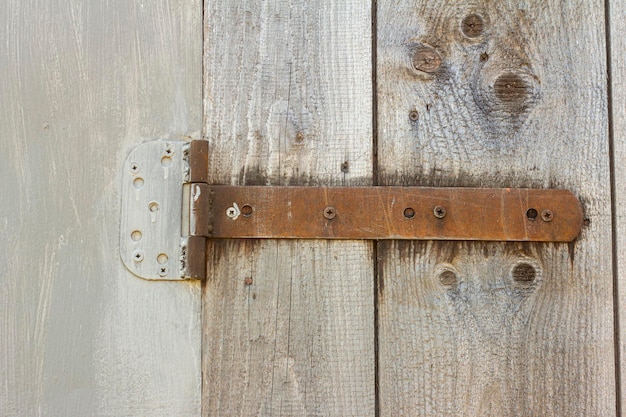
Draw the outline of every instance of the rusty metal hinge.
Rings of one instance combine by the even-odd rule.
[[[122,258],[127,267],[138,276],[148,279],[201,279],[205,277],[205,251],[207,239],[249,238],[316,239],[400,239],[565,242],[573,241],[580,232],[583,220],[582,208],[578,200],[570,191],[557,189],[385,187],[314,187],[228,186],[208,184],[208,143],[204,141],[149,142],[139,146],[127,157],[123,193],[122,222],[120,244]]]

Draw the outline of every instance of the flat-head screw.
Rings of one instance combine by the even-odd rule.
[[[443,218],[446,216],[447,212],[445,208],[440,206],[436,206],[433,211],[434,214],[436,218],[442,219]]]
[[[552,221],[552,220],[554,216],[551,210],[546,209],[541,212],[541,217],[543,221],[548,222]]]
[[[325,208],[323,213],[325,218],[330,220],[335,218],[336,216],[336,211],[334,207],[330,206],[329,206]]]

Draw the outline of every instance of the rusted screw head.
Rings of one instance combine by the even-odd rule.
[[[442,59],[438,52],[433,48],[425,45],[420,45],[415,51],[413,57],[413,65],[416,70],[428,73],[432,73],[438,70],[442,62]]]
[[[252,277],[246,277],[244,281],[245,285],[252,285],[253,281]]]
[[[552,221],[553,217],[554,217],[552,211],[547,209],[541,212],[541,217],[543,221],[548,222]]]
[[[325,218],[331,220],[329,219],[334,219],[336,216],[336,211],[334,207],[330,206],[329,206],[325,208],[323,213]]]
[[[434,214],[436,218],[442,219],[443,218],[446,216],[447,212],[445,208],[440,206],[436,206],[433,211]]]

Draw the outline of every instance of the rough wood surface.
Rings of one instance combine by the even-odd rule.
[[[611,226],[604,13],[601,2],[536,2],[490,1],[481,6],[444,1],[413,2],[378,2],[377,19],[378,141],[379,183],[388,185],[561,187],[573,190],[582,201],[589,224],[575,244],[391,243],[379,243],[379,380],[381,416],[498,415],[531,416],[544,415],[615,416],[615,386],[611,254]]]
[[[626,52],[626,40],[623,35],[626,25],[626,5],[623,1],[615,0],[609,2],[610,48],[610,57],[612,89],[612,105],[613,145],[614,176],[615,227],[616,235],[614,251],[617,255],[617,277],[616,282],[617,288],[618,340],[621,391],[616,394],[620,396],[622,410],[626,402],[626,393],[624,389],[626,385],[626,276],[626,195],[624,191],[626,187],[626,118],[624,114],[626,107],[626,63],[624,59]]]
[[[200,415],[200,283],[171,283],[142,281],[125,270],[118,253],[121,173],[126,153],[143,141],[192,135],[201,128],[202,8],[200,1],[89,1],[9,0],[0,6],[0,135],[0,278],[0,416],[167,416],[194,417]]]
[[[243,2],[205,2],[205,118],[203,135],[210,141],[210,183],[239,185],[371,185],[372,157],[371,5],[355,1],[257,1]],[[211,243],[208,250],[208,278],[203,291],[203,416],[371,416],[374,412],[374,340],[373,257],[372,242],[278,241],[239,241]]]

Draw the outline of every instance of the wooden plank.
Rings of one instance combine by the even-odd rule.
[[[201,2],[101,0],[9,0],[0,7],[0,72],[0,188],[3,192],[0,207],[0,416],[196,416],[200,414],[200,283],[147,282],[126,271],[119,256],[119,221],[122,166],[128,151],[143,141],[192,135],[201,129],[202,13]]]
[[[623,36],[626,23],[626,3],[619,1],[608,1],[609,5],[610,49],[611,83],[613,151],[614,175],[614,192],[613,196],[615,207],[615,245],[614,252],[617,256],[617,274],[615,278],[617,298],[617,334],[619,362],[620,390],[617,394],[621,402],[621,410],[626,402],[626,393],[624,389],[626,382],[626,275],[626,197],[623,191],[626,187],[626,168],[623,163],[626,159],[626,118],[623,113],[626,106],[626,64],[623,57],[626,52],[626,41]]]
[[[360,1],[256,1],[242,2],[205,2],[205,136],[210,141],[209,183],[240,185],[371,185],[372,172],[371,6]],[[373,254],[371,242],[279,241],[227,241],[208,244],[208,277],[203,292],[203,416],[374,415],[374,345]]]
[[[575,244],[544,244],[380,242],[379,248],[379,379],[381,416],[496,415],[570,415],[615,416],[615,391],[611,253],[611,226],[604,15],[601,2],[515,2],[502,0],[481,3],[437,1],[421,2],[378,2],[377,18],[378,144],[380,185],[457,186],[563,188],[572,190],[582,201],[589,223]]]

